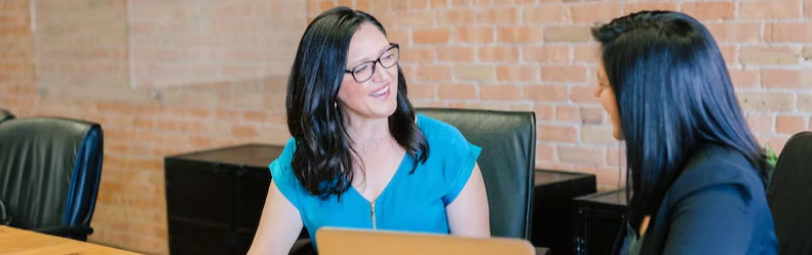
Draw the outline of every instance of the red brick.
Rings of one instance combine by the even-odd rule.
[[[530,65],[499,65],[496,70],[497,80],[502,81],[512,81],[516,82],[527,81],[534,81],[538,80],[539,75],[538,71],[538,67]]]
[[[551,26],[547,27],[544,31],[544,42],[584,42],[591,41],[592,38],[590,30],[590,26],[568,25],[566,26]]]
[[[610,144],[616,141],[613,135],[613,128],[610,126],[603,126],[587,125],[581,127],[581,142],[591,144]]]
[[[707,24],[706,26],[718,43],[734,43],[755,42],[759,42],[761,39],[761,30],[762,24],[758,23],[733,23],[726,22],[719,24]]]
[[[554,120],[555,110],[553,105],[543,104],[536,104],[533,109],[538,120],[539,121],[550,120]]]
[[[642,2],[638,3],[625,3],[625,14],[635,13],[640,11],[647,10],[661,10],[678,11],[677,4],[672,2]]]
[[[572,82],[581,83],[586,82],[587,78],[586,68],[579,66],[550,65],[549,65],[543,65],[541,69],[542,69],[541,74],[542,81],[553,82]]]
[[[531,42],[537,42],[542,40],[542,28],[535,26],[525,26],[521,27],[515,26],[509,27],[498,28],[498,38],[500,42],[520,42],[524,43]]]
[[[613,19],[621,16],[622,12],[620,3],[607,2],[605,3],[584,3],[571,6],[572,19],[574,23],[588,23],[603,22],[607,23]]]
[[[473,62],[475,58],[475,51],[473,47],[457,46],[452,46],[450,47],[439,47],[436,49],[437,57],[438,61],[459,62]]]
[[[812,73],[808,70],[770,69],[762,69],[761,71],[762,83],[765,87],[770,88],[799,89],[803,89],[812,88]]]
[[[772,47],[752,46],[742,46],[740,50],[740,57],[739,61],[743,64],[781,64],[786,65],[797,64],[799,61],[800,51],[793,48],[777,46]]]
[[[524,87],[524,96],[528,99],[541,102],[565,102],[567,99],[567,88],[564,86],[552,86],[544,85],[542,86],[528,86]]]
[[[522,93],[523,89],[521,86],[507,85],[480,85],[480,98],[484,100],[517,100],[522,99]]]
[[[451,69],[449,66],[441,65],[419,65],[414,76],[418,80],[426,80],[433,81],[450,80],[451,78]]]
[[[430,63],[435,59],[435,50],[432,48],[405,47],[404,47],[402,44],[400,47],[401,54],[400,57],[400,61],[403,62]]]
[[[472,43],[484,43],[493,42],[495,37],[495,29],[490,27],[463,27],[455,29],[454,40],[459,42]]]
[[[474,23],[477,18],[475,10],[471,9],[448,9],[450,10],[438,11],[437,17],[437,21],[438,25],[469,25]]]
[[[438,96],[443,99],[475,99],[477,96],[477,89],[475,85],[469,84],[452,83],[450,84],[442,84],[438,85]]]
[[[595,147],[577,146],[558,146],[557,149],[558,159],[563,162],[592,165],[596,166],[601,165],[605,162],[605,155],[604,151],[600,148]]]
[[[518,57],[519,55],[517,47],[505,46],[485,46],[478,49],[480,62],[504,62],[513,63],[518,61]]]
[[[458,80],[495,80],[496,76],[495,67],[487,65],[461,64],[453,66],[453,71],[454,77]]]
[[[599,124],[603,123],[604,110],[600,107],[588,106],[581,106],[580,109],[580,114],[582,123],[587,124]]]
[[[723,20],[730,19],[734,18],[735,14],[735,3],[731,2],[695,2],[693,3],[683,3],[682,7],[682,11],[687,14],[695,18],[702,20],[717,20],[721,19]]]
[[[528,46],[523,49],[523,56],[526,61],[530,62],[553,63],[558,63],[565,64],[570,62],[570,51],[571,51],[569,46],[560,46],[557,45],[553,46]]]
[[[802,112],[812,112],[812,94],[802,93],[798,93],[797,96],[798,97],[797,106],[798,110]]]
[[[411,99],[434,99],[436,95],[436,86],[428,84],[417,83],[410,82],[408,85],[408,97]]]
[[[231,134],[237,137],[253,137],[258,135],[258,133],[256,129],[253,125],[232,125],[231,130]]]
[[[761,82],[759,71],[753,70],[729,69],[730,78],[735,88],[756,88],[760,86]]]
[[[568,7],[563,5],[545,5],[543,6],[539,6],[529,7],[523,8],[524,22],[526,24],[559,24],[566,23],[571,20],[570,15],[570,11]]]
[[[775,129],[776,133],[783,134],[794,134],[806,130],[806,118],[801,116],[785,115],[777,115],[775,122]]]
[[[765,39],[769,42],[783,42],[806,43],[812,43],[812,31],[809,30],[812,28],[812,23],[774,23],[765,25]]]
[[[417,29],[413,30],[413,42],[416,44],[443,44],[449,42],[450,33],[448,29],[442,28],[435,29]]]
[[[537,135],[541,138],[542,141],[551,142],[576,142],[576,130],[571,126],[556,126],[543,124],[539,126],[539,131],[537,131]]]
[[[793,94],[782,92],[765,92],[761,91],[757,92],[741,91],[737,93],[740,103],[745,110],[758,111],[792,111],[794,104],[794,99]]]
[[[510,25],[518,23],[519,13],[517,8],[496,8],[492,9],[485,9],[480,11],[477,21],[483,24],[489,24]]]
[[[556,119],[561,122],[580,122],[579,108],[575,106],[569,105],[560,105],[556,107]]]
[[[576,103],[584,103],[595,104],[600,103],[595,95],[595,86],[571,86],[570,99]]]
[[[554,147],[547,145],[542,144],[537,142],[536,147],[536,160],[541,160],[552,161],[555,153],[554,148]]]
[[[762,0],[758,1],[742,1],[740,2],[738,19],[766,20],[779,19],[797,19],[801,17],[802,11],[801,1],[795,0]]]
[[[586,46],[575,46],[574,49],[575,52],[574,57],[574,63],[598,63],[601,58],[601,51],[598,43],[593,43],[595,44],[590,44]]]

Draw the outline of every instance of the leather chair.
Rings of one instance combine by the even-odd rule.
[[[417,112],[450,124],[454,126],[472,143],[482,147],[482,152],[478,160],[479,165],[486,187],[490,209],[491,236],[519,238],[529,240],[531,227],[531,206],[534,176],[536,131],[535,116],[534,112],[514,112],[481,110],[459,109],[421,108]]]
[[[812,180],[812,132],[802,132],[790,137],[779,156],[768,190],[768,201],[774,220],[779,249],[777,254],[812,254],[812,204],[812,190],[808,187]]]
[[[7,217],[3,222],[11,226],[85,241],[91,232],[90,221],[94,210],[100,179],[103,151],[103,135],[101,127],[97,124],[83,121],[50,117],[9,119],[0,126],[0,193],[0,200],[4,201]]]
[[[11,113],[8,111],[4,109],[0,108],[0,123],[4,122],[3,121],[15,118],[15,116]]]
[[[490,211],[491,235],[497,237],[509,237],[530,240],[532,207],[531,205],[533,189],[535,160],[536,120],[534,112],[517,112],[463,109],[427,108],[416,108],[417,112],[455,126],[469,142],[479,146],[483,149],[477,161],[481,170],[486,187]],[[307,239],[298,240],[291,250],[291,254],[313,254],[312,247]],[[536,254],[547,254],[549,249],[538,247]]]

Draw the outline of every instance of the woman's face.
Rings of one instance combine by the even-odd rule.
[[[359,119],[369,119],[386,118],[393,114],[397,107],[398,71],[396,63],[388,68],[382,66],[380,62],[387,63],[397,60],[397,52],[392,52],[390,43],[382,32],[375,26],[369,23],[362,23],[351,39],[347,55],[347,69],[356,73],[355,78],[352,73],[345,73],[337,96],[346,117],[351,120]],[[368,77],[368,80],[363,80]]]
[[[598,86],[596,90],[595,95],[599,100],[601,104],[604,109],[609,115],[612,123],[613,129],[613,137],[621,141],[623,138],[622,130],[620,128],[620,123],[618,111],[618,106],[615,95],[611,87],[604,68],[603,64],[599,65],[597,73],[598,79]]]

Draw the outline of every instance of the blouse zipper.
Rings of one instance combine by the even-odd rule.
[[[375,214],[375,200],[373,200],[370,204],[370,208],[371,208],[370,212],[372,225],[372,229],[375,230],[377,229],[376,225]]]

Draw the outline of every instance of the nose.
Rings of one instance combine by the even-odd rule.
[[[595,90],[593,94],[594,94],[594,96],[599,98],[600,96],[601,90],[602,92],[602,87],[599,85],[598,85]]]
[[[391,74],[389,72],[391,68],[397,68],[397,65],[387,68],[383,67],[381,63],[378,61],[376,62],[375,63],[375,71],[373,74],[372,81],[377,82],[386,82],[392,79],[393,78]]]

